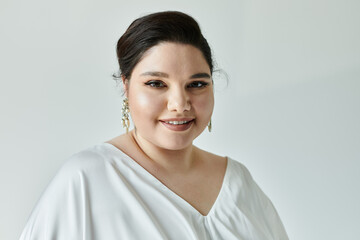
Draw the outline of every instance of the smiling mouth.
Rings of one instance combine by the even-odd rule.
[[[194,121],[194,119],[186,121],[159,121],[168,129],[174,131],[184,131],[190,128],[192,125]]]
[[[191,121],[161,121],[163,122],[174,125],[179,125],[186,124],[194,120],[189,120]]]

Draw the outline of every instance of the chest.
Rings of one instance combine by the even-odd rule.
[[[223,162],[219,162],[218,167],[210,166],[199,169],[188,175],[177,175],[173,174],[161,173],[154,171],[151,168],[147,169],[148,171],[172,192],[178,196],[183,201],[185,201],[192,206],[193,209],[197,211],[204,216],[208,214],[215,202],[219,195],[223,182],[226,171],[226,160]]]
[[[179,199],[181,201],[187,202],[193,209],[193,210],[198,212],[204,216],[208,214],[219,195],[225,175],[227,166],[227,159],[219,156],[207,156],[201,158],[206,158],[201,165],[188,174],[178,174],[170,173],[159,170],[159,168],[149,163],[149,161],[143,157],[139,150],[127,141],[123,140],[124,141],[117,141],[118,145],[129,155],[143,168],[150,174],[164,185],[171,194],[175,194]]]
[[[215,202],[217,198],[221,188],[221,179],[216,179],[219,181],[215,181],[212,179],[200,179],[202,180],[197,179],[198,182],[193,182],[183,181],[182,183],[180,179],[173,183],[166,183],[168,188],[189,204],[196,210],[204,216],[208,214]]]

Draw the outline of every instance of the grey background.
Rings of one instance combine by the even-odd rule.
[[[279,213],[291,239],[320,240],[357,239],[360,234],[360,115],[359,111],[360,63],[360,1],[343,0],[249,1],[182,1],[48,0],[0,0],[0,111],[0,193],[0,239],[17,239],[31,211],[42,192],[65,160],[72,154],[92,145],[105,141],[124,132],[121,126],[121,95],[110,75],[117,70],[115,44],[132,20],[144,14],[162,10],[180,10],[196,17],[213,49],[218,66],[226,71],[229,77],[228,87],[223,76],[215,77],[216,91],[212,133],[204,132],[195,142],[199,147],[221,155],[227,155],[245,164],[263,190],[273,202]]]

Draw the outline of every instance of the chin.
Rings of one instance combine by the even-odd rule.
[[[169,150],[181,150],[186,148],[192,145],[192,140],[193,139],[189,140],[169,139],[169,138],[165,141],[163,141],[159,142],[158,146],[164,149]]]

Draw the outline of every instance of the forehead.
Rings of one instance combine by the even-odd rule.
[[[210,74],[210,69],[201,51],[197,48],[189,44],[185,44],[168,42],[164,42],[154,46],[145,52],[141,60],[137,64],[134,69],[132,75],[137,77],[141,75],[145,72],[155,71],[159,72],[163,72],[169,75],[170,77],[191,75],[200,72],[205,72]]]

